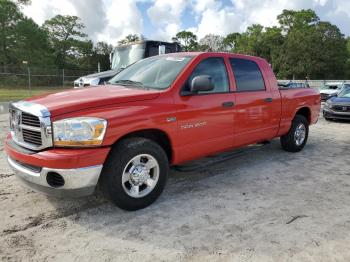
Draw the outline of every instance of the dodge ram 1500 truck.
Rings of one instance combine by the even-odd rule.
[[[309,126],[317,121],[320,109],[320,94],[312,88],[279,89],[273,71],[267,62],[261,58],[228,53],[178,53],[152,57],[136,62],[111,79],[109,83],[102,87],[90,87],[41,96],[10,104],[10,132],[5,141],[5,148],[8,155],[8,161],[17,176],[34,189],[58,196],[81,196],[93,193],[97,184],[118,207],[128,210],[135,210],[143,208],[154,202],[164,189],[167,179],[169,166],[182,163],[220,152],[280,137],[282,148],[287,151],[296,152],[302,150],[308,140]]]

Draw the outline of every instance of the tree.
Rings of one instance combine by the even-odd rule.
[[[215,52],[224,51],[224,46],[223,42],[224,38],[221,36],[219,35],[209,34],[207,35],[199,41],[199,48],[203,51]]]
[[[340,78],[344,77],[346,58],[346,42],[338,27],[327,22],[320,22],[320,21],[315,24],[305,25],[305,24],[299,27],[293,27],[289,31],[279,54],[278,62],[279,68],[279,76],[285,78],[304,78],[325,79]]]
[[[237,37],[234,49],[235,52],[245,54],[257,56],[260,56],[261,54],[263,31],[264,27],[258,24],[253,24],[247,28],[246,32],[242,33],[239,37]]]
[[[320,20],[319,18],[313,10],[309,9],[305,10],[306,9],[303,9],[299,11],[289,10],[283,10],[282,14],[278,15],[277,18],[280,25],[282,29],[285,33],[288,33],[291,29],[296,28],[300,28],[308,26],[317,24]]]
[[[81,45],[81,39],[87,36],[82,31],[85,27],[84,25],[77,16],[66,16],[58,15],[46,21],[43,25],[43,29],[47,32],[56,57],[56,64],[61,67],[65,67],[66,63],[66,58],[70,55],[74,56],[77,48]]]
[[[16,55],[14,51],[16,43],[16,34],[17,26],[18,22],[22,20],[23,16],[20,11],[16,4],[10,1],[6,0],[1,0],[0,3],[0,51],[1,49],[0,56],[0,62],[3,69],[5,65],[12,64],[17,62]]]
[[[143,39],[143,37],[136,34],[130,34],[128,35],[123,39],[119,41],[118,42],[119,45],[127,44],[129,43],[133,43],[139,41]]]
[[[21,64],[23,60],[24,61],[28,61],[31,65],[42,66],[52,65],[54,61],[46,32],[39,27],[33,20],[28,18],[25,18],[17,24],[16,29],[16,46],[14,47],[14,51],[16,54],[17,59]]]
[[[198,49],[197,36],[193,33],[189,31],[181,31],[177,33],[175,37],[171,38],[174,42],[178,42],[182,47],[183,51],[194,51]]]
[[[346,73],[345,75],[346,79],[350,79],[350,37],[348,37],[346,41],[347,41],[347,54],[346,69]]]
[[[241,34],[239,33],[229,33],[223,40],[223,44],[226,51],[234,51],[234,49],[236,45],[238,40],[241,36]]]
[[[285,40],[282,34],[282,29],[278,27],[274,26],[276,27],[269,27],[265,28],[263,33],[262,35],[260,52],[260,56],[264,58],[271,64],[273,69],[274,69],[275,73],[278,73],[279,71],[278,59],[280,54],[281,48]]]

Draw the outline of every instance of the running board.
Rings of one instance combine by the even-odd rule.
[[[204,158],[186,163],[187,164],[173,166],[172,169],[173,169],[180,172],[190,172],[195,171],[214,165],[227,161],[254,151],[256,151],[264,147],[270,143],[269,141],[264,141],[264,142],[256,144],[251,145],[239,150],[236,150],[223,153],[216,155],[209,156]]]

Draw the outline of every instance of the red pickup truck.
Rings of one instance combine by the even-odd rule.
[[[8,155],[8,161],[17,176],[34,189],[58,196],[81,196],[93,193],[98,184],[102,189],[118,207],[128,210],[135,210],[146,207],[155,201],[164,189],[168,174],[169,165],[175,165],[216,153],[280,137],[282,148],[293,153],[302,150],[307,141],[310,124],[314,124],[318,118],[320,107],[320,94],[311,88],[291,89],[279,89],[274,75],[268,63],[262,58],[228,53],[177,53],[148,58],[135,63],[111,79],[108,85],[73,90],[36,97],[11,104],[10,109],[10,132],[5,142],[5,148]]]

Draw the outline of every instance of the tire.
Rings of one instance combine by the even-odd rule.
[[[298,152],[302,150],[307,142],[309,130],[309,124],[307,120],[304,116],[300,115],[296,115],[292,122],[292,125],[288,133],[280,138],[282,148],[286,151],[291,152]],[[303,135],[301,134],[302,132],[302,128],[304,128],[304,137],[305,138],[301,139]],[[296,132],[299,131],[299,133]]]
[[[103,192],[115,205],[124,210],[132,211],[144,208],[155,202],[162,192],[166,184],[169,170],[168,158],[161,146],[149,139],[136,137],[123,140],[114,147],[112,149],[102,171],[100,184]]]

